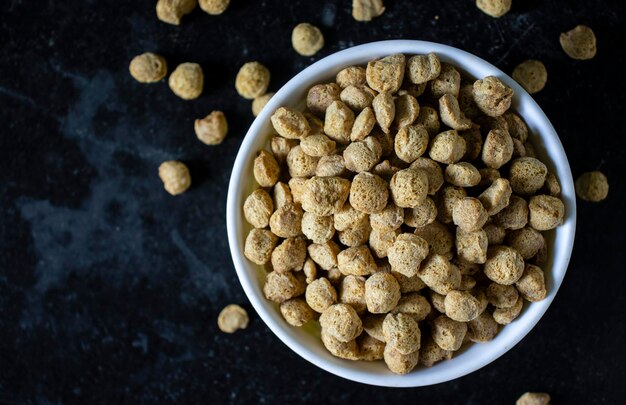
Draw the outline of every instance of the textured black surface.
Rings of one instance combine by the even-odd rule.
[[[339,402],[343,400],[446,404],[511,404],[525,390],[549,391],[557,404],[621,403],[625,395],[623,362],[626,357],[626,273],[623,268],[624,230],[623,178],[626,147],[624,130],[626,10],[623,1],[514,1],[513,11],[497,21],[479,12],[471,1],[387,1],[387,13],[367,25],[352,20],[349,1],[270,1],[234,0],[225,15],[213,18],[196,9],[178,28],[157,21],[153,1],[41,1],[5,0],[0,4],[0,380],[0,403],[153,403],[158,402],[243,403]],[[385,389],[354,384],[317,369],[286,348],[255,315],[237,281],[226,242],[225,207],[228,177],[239,145],[252,118],[249,102],[237,96],[233,84],[237,68],[248,60],[260,60],[271,69],[274,91],[300,70],[321,57],[356,44],[394,38],[433,40],[465,49],[509,71],[522,60],[535,57],[547,64],[549,84],[536,98],[560,134],[575,176],[587,170],[603,169],[612,185],[609,200],[599,204],[579,202],[578,230],[571,265],[562,288],[543,320],[521,343],[493,364],[456,381],[419,389]],[[126,68],[133,55],[149,50],[163,53],[172,67],[187,60],[202,63],[206,78],[206,90],[200,99],[186,103],[173,95],[165,82],[145,86],[133,81]],[[585,63],[569,59],[559,47],[558,34],[580,23],[592,26],[598,38],[598,57]],[[191,122],[215,108],[225,111],[232,129],[221,147],[206,147],[195,139]],[[178,158],[190,164],[194,185],[185,195],[174,198],[164,192],[156,173],[160,161]],[[290,28],[304,20],[321,26],[327,45],[315,58],[300,57],[290,48]],[[215,320],[222,306],[234,302],[246,306],[252,318],[249,328],[232,336],[219,333]]]

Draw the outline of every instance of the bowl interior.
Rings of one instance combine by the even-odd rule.
[[[241,283],[254,308],[269,327],[285,344],[307,360],[332,373],[354,381],[381,386],[410,387],[427,385],[447,381],[475,371],[499,357],[521,340],[541,318],[554,298],[566,272],[573,245],[575,226],[575,200],[572,176],[563,147],[552,125],[534,100],[512,79],[494,66],[475,56],[452,47],[424,41],[397,40],[372,43],[354,47],[326,57],[301,72],[280,89],[253,123],[244,139],[235,162],[229,187],[227,207],[227,223],[230,248],[236,270]],[[350,65],[363,65],[371,59],[396,53],[419,54],[436,52],[442,61],[452,63],[474,79],[494,74],[515,91],[512,108],[528,123],[530,138],[540,158],[559,179],[566,211],[564,224],[546,235],[550,256],[544,267],[548,292],[546,299],[536,303],[526,304],[522,313],[516,320],[502,329],[493,340],[487,343],[470,345],[448,361],[440,362],[430,368],[417,368],[408,375],[400,376],[392,374],[382,362],[355,362],[336,358],[326,351],[319,337],[319,327],[313,321],[303,328],[292,327],[284,321],[276,304],[266,300],[261,292],[266,270],[248,261],[243,255],[244,241],[250,227],[243,218],[242,209],[243,201],[257,186],[252,175],[253,158],[259,149],[267,148],[272,130],[269,117],[279,106],[302,107],[308,88],[315,84],[332,81],[339,70]]]

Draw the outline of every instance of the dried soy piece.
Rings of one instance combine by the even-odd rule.
[[[338,304],[332,305],[322,312],[319,321],[323,330],[341,342],[345,343],[352,341],[362,333],[362,321],[354,309],[349,305],[340,303]]]
[[[269,230],[256,228],[251,230],[246,239],[244,247],[244,255],[252,262],[259,265],[263,265],[269,262],[271,257],[272,252],[278,240],[277,236]]]
[[[510,185],[514,193],[521,195],[534,195],[542,188],[545,182],[548,171],[546,165],[536,158],[530,157],[522,157],[512,161],[509,170]]]
[[[385,12],[385,8],[383,5],[383,0],[353,0],[352,5],[352,15],[355,20],[365,22],[371,21],[372,19],[381,15]]]
[[[528,206],[529,210],[529,223],[535,230],[542,231],[553,229],[562,223],[564,218],[564,204],[559,198],[545,195],[538,195],[530,198]]]
[[[265,66],[258,62],[255,61],[246,63],[241,67],[236,76],[235,85],[237,91],[239,95],[247,99],[253,99],[266,93],[270,79],[270,72]]]
[[[465,140],[459,136],[457,130],[448,130],[438,134],[432,139],[429,154],[430,158],[437,162],[447,164],[452,164],[459,161],[464,155],[466,151],[466,147]]]
[[[183,16],[190,13],[196,6],[198,0],[158,0],[156,7],[156,11],[158,19],[166,23],[174,25],[179,25],[182,17]]]
[[[327,278],[322,277],[311,282],[306,288],[305,298],[308,305],[316,312],[321,313],[337,302],[337,293],[335,289]]]
[[[158,172],[166,191],[172,195],[178,195],[186,191],[191,184],[191,177],[188,168],[184,163],[177,161],[165,161],[159,167]]]
[[[419,360],[419,351],[417,350],[408,354],[403,354],[390,345],[385,345],[384,352],[384,360],[389,369],[393,372],[401,375],[409,373],[417,364]]]
[[[213,111],[208,115],[201,119],[196,119],[194,123],[194,128],[197,138],[206,145],[217,145],[222,143],[228,132],[228,125],[224,113],[220,111]]]
[[[416,55],[411,57],[407,62],[407,74],[410,81],[415,84],[421,84],[436,79],[439,75],[441,71],[441,64],[438,56],[432,52],[426,55]]]
[[[259,185],[263,187],[271,187],[275,185],[279,178],[280,174],[280,167],[274,157],[270,152],[261,149],[258,153],[254,161],[254,169],[253,167],[254,176]]]
[[[247,312],[240,306],[235,304],[231,304],[223,308],[218,317],[218,327],[223,332],[231,334],[240,329],[246,329],[249,322],[249,318]]]
[[[449,127],[456,130],[466,130],[471,128],[472,124],[471,120],[467,118],[460,108],[457,98],[452,95],[447,93],[442,96],[439,100],[439,111],[442,122]]]
[[[545,393],[526,392],[516,401],[516,405],[550,405],[551,398],[549,394]]]
[[[274,95],[275,93],[271,92],[265,94],[261,96],[255,97],[252,103],[251,108],[252,112],[255,117],[258,116],[265,106]]]
[[[582,174],[576,181],[575,184],[576,193],[578,197],[586,201],[597,202],[604,200],[608,196],[609,188],[608,181],[605,175],[599,171],[593,171]]]
[[[521,255],[514,249],[510,247],[501,245],[502,246],[493,246],[489,248],[487,258],[484,267],[484,272],[487,277],[498,284],[505,285],[511,285],[519,280],[524,270],[524,261]]]
[[[226,11],[230,3],[230,0],[198,0],[199,5],[202,10],[211,15],[219,15]]]
[[[507,111],[511,104],[513,94],[513,90],[496,77],[492,76],[488,76],[483,79],[476,81],[473,86],[473,94],[474,100],[481,111],[491,117],[499,117]]]
[[[395,308],[401,298],[400,285],[394,276],[389,273],[380,272],[376,272],[366,280],[365,287],[365,299],[368,311],[373,314],[382,313],[386,313]]]
[[[396,54],[368,62],[366,70],[366,79],[369,86],[376,91],[380,93],[385,92],[394,93],[398,91],[401,87],[405,72],[406,57],[402,54]]]
[[[347,144],[350,142],[350,138],[355,119],[355,115],[353,111],[341,101],[334,101],[326,108],[326,115],[324,123],[324,132],[328,137],[341,144]]]
[[[288,204],[293,204],[294,202],[293,195],[289,186],[289,185],[282,182],[277,182],[273,190],[273,203],[276,208],[284,206]],[[270,214],[274,211],[272,210]]]
[[[293,30],[291,39],[294,50],[299,54],[303,56],[311,56],[317,53],[324,45],[324,38],[322,33],[317,27],[307,23],[299,23]]]
[[[298,327],[302,326],[312,320],[316,318],[316,314],[308,305],[305,300],[299,298],[295,298],[286,301],[280,304],[280,311],[284,318],[290,325]]]
[[[492,17],[497,18],[501,17],[507,13],[510,9],[512,4],[512,0],[476,0],[476,6],[482,11],[486,14]]]
[[[310,131],[310,126],[305,116],[301,112],[285,107],[279,107],[271,117],[271,121],[276,132],[281,136],[288,139],[300,139],[308,135]]]
[[[528,93],[533,94],[542,90],[547,82],[547,71],[544,64],[540,61],[536,60],[526,60],[515,67],[511,77],[518,82]]]
[[[372,108],[377,122],[380,127],[384,133],[390,133],[390,127],[395,117],[395,104],[391,93],[387,92],[382,92],[373,99],[372,104]]]
[[[200,96],[203,90],[204,82],[204,78],[202,69],[198,63],[182,63],[176,67],[170,76],[168,81],[170,89],[179,97],[185,100],[189,100],[194,99]]]
[[[256,228],[266,228],[269,224],[270,217],[274,210],[274,205],[271,197],[263,188],[257,189],[247,197],[243,208],[244,216],[248,223],[249,223]]]
[[[579,25],[569,31],[561,34],[559,39],[561,46],[566,54],[573,59],[582,60],[592,59],[596,53],[596,38],[592,29],[583,25]]]
[[[282,303],[293,298],[300,296],[305,292],[306,285],[303,279],[304,277],[300,272],[295,274],[291,272],[280,273],[273,271],[267,274],[265,283],[263,287],[263,291],[266,298],[271,301],[278,303]]]
[[[149,52],[146,52],[133,58],[129,66],[129,70],[132,77],[140,83],[153,83],[161,80],[167,75],[167,62],[163,57],[157,54]]]
[[[382,329],[386,344],[403,355],[408,355],[419,350],[421,342],[421,333],[418,324],[410,315],[402,313],[396,314],[388,314],[383,321]]]
[[[436,344],[443,350],[454,351],[458,350],[462,344],[468,329],[468,327],[466,323],[453,320],[445,315],[441,315],[431,321],[431,335]]]
[[[428,89],[430,94],[433,98],[438,99],[446,94],[450,94],[457,98],[459,94],[461,83],[461,76],[459,71],[450,64],[446,63],[441,63],[441,70],[439,76],[428,83]]]

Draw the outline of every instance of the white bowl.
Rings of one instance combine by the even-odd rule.
[[[550,122],[538,105],[513,79],[491,64],[467,52],[448,46],[430,42],[409,40],[391,40],[360,45],[333,54],[315,63],[298,74],[279,90],[252,124],[242,143],[234,165],[230,181],[227,204],[227,225],[230,248],[236,270],[244,290],[258,314],[279,339],[305,359],[327,371],[350,380],[373,385],[396,387],[415,387],[445,382],[470,373],[488,364],[504,354],[523,338],[536,324],[551,304],[565,275],[573,247],[576,218],[576,208],[573,181],[567,158],[559,138]],[[531,133],[530,138],[537,150],[537,154],[560,180],[566,212],[564,224],[548,234],[549,260],[545,268],[548,296],[542,301],[526,305],[521,315],[513,322],[502,329],[491,342],[479,344],[472,344],[449,361],[440,362],[430,368],[417,368],[409,374],[401,376],[391,373],[382,361],[372,362],[343,360],[333,356],[323,347],[316,324],[302,328],[292,327],[284,321],[276,304],[265,299],[262,290],[265,271],[245,258],[243,254],[245,237],[250,228],[243,218],[241,205],[256,186],[252,173],[253,160],[257,151],[267,147],[271,125],[270,116],[280,106],[302,107],[308,88],[315,84],[332,81],[339,70],[350,65],[363,65],[371,59],[397,53],[412,54],[425,54],[434,51],[442,61],[452,63],[475,78],[482,78],[489,75],[497,76],[514,90],[513,109],[526,121]]]

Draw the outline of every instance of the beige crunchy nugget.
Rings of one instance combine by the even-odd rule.
[[[484,265],[484,274],[491,280],[502,285],[510,285],[518,281],[524,272],[524,262],[523,258],[519,252],[508,246],[501,245],[488,247],[487,259]]]
[[[389,194],[387,182],[378,176],[367,172],[360,172],[353,179],[350,188],[349,200],[352,207],[362,212],[370,214],[382,211],[387,204]]]
[[[263,287],[263,291],[266,298],[271,301],[278,303],[280,303],[299,296],[305,292],[306,284],[301,273],[295,276],[293,272],[280,273],[273,271],[267,274],[265,283]]]
[[[545,195],[537,195],[530,198],[528,206],[529,210],[529,224],[537,230],[542,231],[553,229],[563,223],[565,211],[564,204],[559,198]]]
[[[351,85],[358,86],[366,84],[366,69],[360,66],[351,66],[345,68],[338,72],[335,79],[337,84],[342,88],[345,88]]]
[[[587,26],[579,25],[569,31],[560,34],[559,40],[562,48],[569,57],[579,60],[585,60],[592,59],[596,54],[596,38],[592,29]]]
[[[254,98],[252,103],[251,104],[251,110],[254,116],[257,117],[261,112],[266,105],[274,95],[276,93],[272,92],[270,92],[263,95]]]
[[[437,221],[435,221],[422,227],[419,227],[415,229],[414,233],[427,241],[431,252],[448,257],[452,257],[452,248],[454,245],[454,237],[450,230],[443,224]]]
[[[402,313],[394,314],[389,313],[385,318],[382,326],[383,334],[386,344],[403,355],[407,355],[419,350],[421,342],[421,333],[418,324],[411,316]]]
[[[516,401],[516,405],[549,405],[551,398],[549,394],[545,393],[526,392]]]
[[[129,68],[129,72],[134,79],[141,83],[153,83],[161,80],[167,75],[167,63],[164,57],[154,53],[146,52],[136,56],[131,61]]]
[[[286,301],[280,304],[280,310],[283,317],[290,325],[298,327],[302,326],[316,318],[316,314],[302,298],[295,298]]]
[[[352,306],[357,313],[362,313],[366,310],[365,293],[365,278],[360,276],[348,275],[341,281],[339,293],[339,302]]]
[[[597,202],[604,200],[608,196],[609,188],[608,181],[605,175],[599,171],[593,171],[582,174],[576,181],[575,184],[576,193],[578,197],[586,201]]]
[[[249,322],[249,318],[247,312],[240,306],[235,304],[231,304],[223,308],[218,317],[217,321],[219,329],[223,332],[232,334],[233,333],[240,329],[246,329]]]
[[[454,320],[445,315],[441,315],[430,321],[432,339],[441,349],[449,351],[455,351],[459,349],[463,343],[466,332],[467,334],[468,327],[466,323],[457,321]]]
[[[226,11],[230,3],[230,0],[198,0],[201,9],[207,13],[211,15],[219,15]]]
[[[170,160],[162,163],[159,167],[158,172],[159,176],[163,183],[165,190],[172,195],[178,195],[186,191],[191,186],[191,178],[189,170],[184,163],[177,161]]]
[[[515,230],[523,228],[528,222],[529,211],[527,201],[516,195],[512,195],[509,199],[509,204],[497,214],[493,216],[494,223],[505,229]]]
[[[280,174],[280,166],[274,157],[270,152],[263,150],[258,152],[253,164],[253,171],[255,179],[260,186],[265,187],[271,187],[275,185],[279,178]]]
[[[416,120],[419,113],[420,107],[415,97],[409,94],[402,94],[395,98],[394,102],[395,104],[395,112],[394,123],[395,127],[400,128],[410,125]]]
[[[329,83],[327,84],[318,84],[311,87],[308,92],[306,100],[307,108],[314,114],[319,117],[324,117],[326,113],[326,109],[335,101],[339,101],[340,97],[341,89],[337,83]]]
[[[341,101],[333,101],[326,110],[326,115],[324,123],[324,133],[330,138],[341,144],[348,144],[350,141],[350,137],[353,125],[355,121],[355,116],[353,111]]]
[[[406,60],[405,56],[402,54],[396,54],[368,62],[366,70],[366,79],[369,86],[370,87],[380,93],[386,92],[395,93],[400,89],[404,77]]]
[[[365,299],[368,311],[373,314],[384,314],[394,309],[397,305],[401,297],[400,287],[398,282],[394,276],[389,273],[383,272],[376,272],[367,279],[365,285]]]
[[[375,137],[369,136],[361,141],[355,141],[350,143],[343,152],[344,163],[347,170],[358,173],[371,171],[371,170],[379,161],[382,155],[382,148],[378,140]]]
[[[547,71],[545,65],[540,61],[531,59],[523,62],[516,66],[512,74],[512,78],[518,82],[529,94],[534,94],[540,91],[544,88],[547,81]]]
[[[412,163],[426,152],[429,144],[429,134],[427,128],[424,126],[419,124],[417,125],[409,125],[401,127],[396,134],[394,141],[394,149],[397,156],[406,163]]]
[[[310,131],[310,126],[304,115],[299,111],[284,107],[279,107],[271,117],[271,121],[276,132],[283,137],[289,139],[300,139],[306,137]]]
[[[306,302],[312,310],[319,313],[323,313],[329,307],[337,302],[338,297],[335,289],[327,278],[322,277],[313,281],[306,286],[305,296]]]
[[[236,76],[235,87],[240,96],[251,100],[266,93],[270,80],[270,72],[265,66],[258,62],[255,61],[246,63],[241,67]]]
[[[383,4],[383,0],[352,0],[352,15],[355,20],[364,22],[368,22],[384,13],[385,9]]]
[[[166,23],[174,25],[180,25],[181,18],[185,15],[190,13],[197,5],[197,0],[158,0],[156,6],[156,13],[158,19]]]
[[[266,264],[270,260],[272,252],[278,240],[278,237],[270,231],[265,229],[258,229],[256,228],[251,230],[246,239],[244,247],[244,255],[251,261],[259,265]]]
[[[406,67],[406,73],[409,80],[415,84],[420,84],[428,82],[437,78],[441,71],[441,63],[438,56],[432,52],[426,55],[414,55],[408,59]]]
[[[425,259],[429,252],[428,242],[422,238],[414,234],[408,233],[404,233],[397,236],[393,244],[389,249],[387,253],[389,262],[393,271],[400,273],[407,277],[412,277],[417,275],[421,262]]]
[[[170,89],[179,97],[185,100],[189,100],[197,98],[200,96],[203,90],[204,82],[204,77],[202,69],[198,63],[182,63],[176,67],[169,77],[168,82]]]
[[[208,115],[201,119],[196,119],[194,122],[194,130],[198,139],[206,145],[217,145],[222,143],[228,132],[228,125],[224,113],[220,111],[213,111]]]
[[[434,222],[437,216],[437,208],[435,202],[430,197],[426,197],[423,202],[415,207],[405,209],[404,222],[408,226],[416,228],[420,228]]]
[[[249,223],[256,228],[264,228],[268,226],[270,217],[274,210],[274,205],[271,197],[263,188],[257,189],[247,197],[243,208],[244,216],[248,223]]]
[[[510,9],[512,4],[512,0],[476,0],[476,6],[482,11],[486,14],[492,17],[497,18],[501,17],[507,13]]]
[[[498,78],[494,76],[488,76],[483,79],[477,80],[473,86],[473,92],[474,100],[482,112],[489,116],[494,117],[503,115],[509,108],[511,104],[513,94],[513,90],[505,84]]]
[[[461,83],[461,76],[458,70],[454,68],[451,64],[445,63],[441,63],[441,68],[439,76],[428,82],[428,89],[432,98],[438,99],[445,94],[450,94],[455,97],[458,97]]]
[[[345,343],[354,340],[362,331],[362,322],[355,310],[349,305],[339,303],[329,306],[320,316],[319,321],[322,329],[339,341]]]
[[[471,128],[472,124],[471,120],[467,118],[460,108],[459,103],[456,97],[446,92],[439,100],[439,112],[442,122],[449,127],[456,130],[466,130]]]
[[[377,122],[380,128],[383,132],[388,133],[390,132],[390,127],[394,120],[396,112],[395,109],[395,104],[391,92],[381,92],[373,99],[372,104],[372,108]]]
[[[307,253],[307,249],[306,242],[300,238],[288,238],[283,241],[272,251],[271,258],[272,267],[276,272],[283,273],[290,271],[297,271],[302,270]]]
[[[385,345],[384,354],[384,360],[389,369],[394,373],[402,375],[408,373],[413,370],[418,363],[419,359],[419,349],[409,354],[403,354],[390,345]]]
[[[428,192],[428,178],[427,174],[424,170],[409,168],[410,169],[401,170],[394,174],[389,184],[392,199],[397,207],[408,208],[414,208],[424,201]]]
[[[431,140],[429,155],[431,159],[440,163],[449,164],[458,162],[464,155],[466,151],[466,147],[465,140],[459,136],[457,130],[448,130],[438,134]]]
[[[340,100],[350,108],[357,113],[366,108],[371,106],[374,98],[377,95],[375,91],[364,85],[362,86],[358,86],[350,85],[342,90],[340,94]]]
[[[303,56],[311,56],[317,53],[324,45],[324,38],[322,33],[319,28],[308,23],[300,23],[293,28],[291,37],[293,49],[299,54]]]
[[[337,254],[338,268],[340,272],[345,275],[366,276],[373,274],[377,269],[376,263],[368,247],[366,246],[349,247]]]

